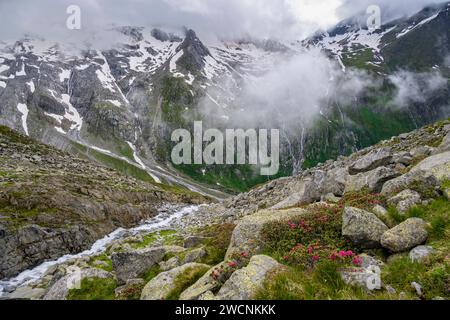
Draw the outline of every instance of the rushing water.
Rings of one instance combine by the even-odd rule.
[[[125,229],[121,228],[116,230],[103,238],[95,242],[90,249],[78,254],[63,256],[56,260],[45,262],[35,268],[23,271],[22,273],[15,277],[7,280],[0,280],[0,297],[4,294],[5,288],[15,288],[26,285],[41,278],[49,268],[55,265],[59,265],[69,260],[87,256],[94,256],[103,253],[106,249],[113,241],[142,232],[154,232],[171,226],[172,223],[178,219],[191,214],[195,214],[198,210],[200,206],[190,206],[175,210],[165,210],[154,217],[146,221],[138,227],[130,229]]]

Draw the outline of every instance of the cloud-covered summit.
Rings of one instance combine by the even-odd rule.
[[[364,12],[368,5],[381,5],[383,18],[389,19],[412,14],[426,5],[443,1],[440,0],[276,0],[147,0],[57,0],[0,0],[0,40],[16,39],[26,33],[37,33],[47,38],[66,39],[82,37],[84,31],[92,31],[110,25],[154,26],[177,27],[186,26],[193,29],[202,36],[239,37],[246,35],[261,38],[275,38],[302,39],[318,29],[325,29],[332,26],[341,20],[360,12]],[[73,4],[80,6],[82,14],[82,30],[77,34],[69,33],[65,26],[67,17],[66,8]]]

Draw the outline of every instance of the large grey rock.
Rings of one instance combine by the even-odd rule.
[[[96,278],[105,279],[114,277],[112,274],[103,270],[99,269],[88,268],[77,271],[77,269],[73,269],[74,272],[70,272],[66,275],[61,278],[53,284],[43,298],[43,300],[66,300],[68,294],[71,289],[77,289],[76,285],[81,283],[82,280],[88,278]]]
[[[284,267],[271,257],[260,255],[252,257],[247,267],[245,267],[234,272],[221,288],[216,296],[216,299],[221,300],[250,300],[254,298],[257,292],[262,286],[268,274],[278,269],[279,270]]]
[[[430,246],[418,246],[416,247],[410,251],[409,256],[409,258],[413,261],[419,262],[425,259],[434,253],[436,251]]]
[[[386,167],[380,167],[371,171],[357,174],[349,177],[346,182],[345,188],[345,192],[357,192],[363,190],[367,190],[373,193],[379,193],[382,189],[384,183],[397,177],[400,175],[397,171]]]
[[[320,194],[318,189],[311,179],[306,179],[299,183],[296,191],[280,202],[271,207],[271,209],[276,210],[287,209],[301,205],[308,204],[313,202],[320,198]]]
[[[154,265],[160,262],[163,258],[166,252],[165,248],[159,247],[157,248],[151,248],[126,252],[117,252],[112,254],[111,259],[113,264],[113,268],[116,273],[117,281],[118,279],[119,284],[124,284],[127,280],[131,279],[138,278],[144,273],[148,270]]]
[[[367,268],[357,267],[350,267],[339,272],[343,280],[346,284],[351,285],[358,286],[368,291],[379,290],[381,289],[381,273],[379,267],[375,266],[371,266]]]
[[[432,147],[428,146],[424,145],[426,146],[419,146],[414,148],[410,150],[410,153],[413,158],[421,158],[429,156],[433,151],[434,150]]]
[[[372,210],[375,215],[381,220],[387,219],[388,213],[387,209],[380,205],[375,205],[373,209]]]
[[[414,167],[411,172],[423,171],[431,174],[440,182],[450,179],[450,151],[434,155],[427,158]]]
[[[222,262],[217,265],[211,268],[195,283],[180,294],[180,300],[197,300],[201,298],[205,294],[211,291],[214,291],[220,288],[220,283],[214,279],[211,275],[215,270],[222,269],[226,268],[227,264],[226,262]]]
[[[413,248],[418,245],[422,244],[428,239],[428,234],[426,228],[426,223],[422,219],[416,218],[411,218],[393,228],[387,231],[383,234],[381,238],[381,242],[382,246],[386,248],[395,253],[400,252],[406,251]]]
[[[46,260],[54,260],[66,254],[80,252],[86,249],[94,242],[94,238],[89,233],[86,228],[78,226],[72,226],[67,229],[52,229],[44,228],[38,225],[29,225],[21,228],[16,231],[12,229],[3,229],[0,227],[2,236],[0,238],[0,278],[9,278],[28,268],[38,265]]]
[[[344,211],[343,216],[342,235],[350,239],[352,242],[365,248],[375,248],[380,246],[380,239],[384,232],[388,230],[388,227],[374,214],[357,208],[347,207]]]
[[[413,207],[421,203],[421,195],[417,192],[413,190],[408,189],[401,192],[395,196],[390,198],[387,200],[388,204],[395,206],[399,212],[404,213],[406,212]]]
[[[296,217],[300,217],[306,213],[304,209],[294,208],[296,209],[284,210],[283,211],[267,210],[261,211],[255,214],[244,217],[237,225],[233,232],[228,250],[226,254],[226,259],[230,259],[233,254],[240,254],[244,252],[248,253],[250,256],[261,252],[264,244],[261,239],[261,231],[265,225],[271,222],[282,221],[287,221]]]
[[[393,159],[392,161],[397,164],[401,164],[405,166],[409,166],[413,161],[413,158],[409,152],[400,152],[402,153],[398,153],[394,154]]]
[[[162,300],[167,299],[169,295],[176,287],[176,281],[177,277],[178,277],[186,272],[189,272],[193,270],[208,270],[209,266],[207,265],[195,263],[189,263],[166,272],[160,273],[148,283],[144,288],[141,295],[141,300]]]
[[[410,172],[388,181],[384,184],[381,193],[382,195],[391,196],[404,190],[410,188],[415,185],[419,185],[426,189],[433,189],[439,186],[439,182],[433,174],[432,172],[420,170],[411,170]]]
[[[373,150],[363,157],[354,162],[349,168],[349,173],[353,175],[358,173],[370,171],[379,167],[387,165],[391,162],[393,156],[391,150],[388,148],[380,148],[382,149]]]
[[[366,254],[358,255],[361,259],[362,264],[356,267],[343,268],[340,272],[340,274],[345,283],[358,286],[368,291],[378,290],[381,289],[381,269],[384,265],[383,262],[373,257]]]

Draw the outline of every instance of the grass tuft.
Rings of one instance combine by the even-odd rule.
[[[68,294],[68,300],[115,300],[115,289],[117,288],[117,284],[116,280],[109,278],[105,279],[99,278],[86,278],[82,280],[80,289],[71,289]]]

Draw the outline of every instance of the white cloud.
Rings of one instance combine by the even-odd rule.
[[[251,127],[278,128],[282,127],[285,132],[297,133],[301,126],[306,127],[313,124],[312,120],[322,111],[326,113],[336,103],[343,105],[349,104],[367,88],[379,85],[375,80],[363,71],[349,70],[344,74],[337,63],[329,60],[323,53],[317,50],[312,50],[290,57],[283,56],[277,61],[276,66],[258,78],[248,78],[235,95],[234,101],[229,108],[223,110],[210,100],[207,95],[201,105],[203,112],[207,119],[213,119],[225,115],[228,120],[227,124],[236,127]],[[212,88],[210,93],[213,97],[216,92]],[[220,87],[227,87],[226,82]]]
[[[365,11],[368,5],[379,4],[383,9],[383,16],[389,17],[411,14],[419,10],[426,4],[440,2],[440,0],[293,0],[124,0],[39,0],[0,0],[0,39],[15,39],[24,33],[39,33],[44,36],[63,39],[74,37],[65,28],[67,6],[75,3],[82,8],[82,30],[78,35],[108,24],[144,26],[164,25],[170,27],[188,26],[201,35],[209,33],[225,37],[249,35],[256,37],[298,39],[310,34],[319,28],[327,28],[332,26],[340,19]]]
[[[438,72],[418,73],[414,73],[402,70],[402,71],[397,72],[389,77],[390,81],[396,86],[396,94],[392,102],[392,105],[399,107],[407,106],[413,103],[423,103],[432,97],[433,94],[447,86],[447,80]]]

